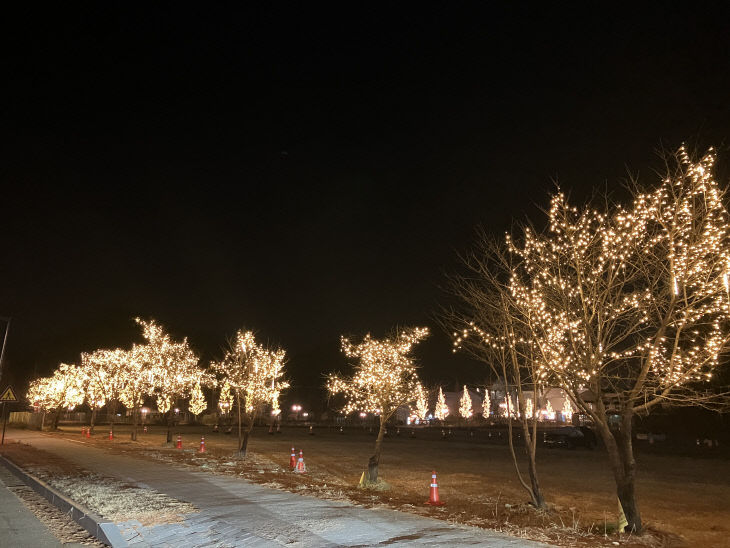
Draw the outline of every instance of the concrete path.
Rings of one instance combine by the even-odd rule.
[[[56,454],[89,470],[133,482],[195,505],[201,511],[187,516],[184,523],[146,527],[136,522],[118,523],[118,527],[131,546],[147,546],[183,548],[203,546],[249,547],[291,546],[314,547],[397,545],[438,546],[482,546],[494,548],[538,547],[542,545],[477,528],[450,524],[444,521],[385,509],[367,509],[346,503],[319,499],[265,487],[235,477],[217,476],[117,454],[111,454],[87,445],[27,431],[11,431],[7,436]]]
[[[46,526],[37,519],[33,514],[9,488],[13,487],[26,486],[23,482],[8,472],[4,466],[0,466],[0,546],[23,548],[59,548],[63,545],[56,539]]]

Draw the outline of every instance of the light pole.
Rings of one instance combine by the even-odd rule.
[[[4,335],[3,339],[2,350],[0,350],[0,381],[3,373],[4,357],[5,351],[11,317],[0,317],[0,320],[6,321],[6,326]]]

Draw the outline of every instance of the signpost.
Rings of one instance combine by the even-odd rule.
[[[0,395],[0,402],[2,402],[3,425],[2,432],[2,437],[0,440],[0,445],[4,445],[4,438],[6,429],[7,419],[6,403],[13,403],[18,401],[15,393],[11,385],[9,385],[4,389]]]

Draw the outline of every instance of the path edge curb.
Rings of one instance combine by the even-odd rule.
[[[128,544],[114,523],[104,519],[59,492],[44,482],[19,467],[4,456],[0,456],[0,461],[6,468],[34,490],[63,512],[68,515],[84,529],[92,535],[114,548],[126,548]]]

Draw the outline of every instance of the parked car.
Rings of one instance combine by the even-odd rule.
[[[590,449],[594,449],[597,443],[597,439],[595,434],[592,429],[586,426],[577,427],[571,426],[564,426],[544,432],[544,444],[548,447],[552,448],[561,447],[571,449],[578,447],[584,447]]]

